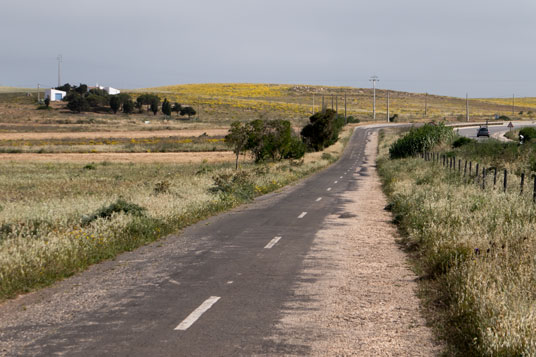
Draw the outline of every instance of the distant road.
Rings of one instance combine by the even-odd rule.
[[[453,130],[457,131],[461,135],[470,138],[477,139],[476,135],[478,128],[481,126],[479,125],[472,127],[466,127]],[[488,127],[490,133],[490,137],[494,136],[494,133],[496,136],[503,135],[500,133],[505,133],[510,130],[507,126],[509,122],[504,122],[504,125],[497,126],[493,125]],[[514,124],[513,130],[529,126],[536,126],[536,121],[512,121],[513,126]],[[487,138],[481,138],[478,140],[484,140]]]

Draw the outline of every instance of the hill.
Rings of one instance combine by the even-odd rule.
[[[345,95],[347,104],[346,108],[347,114],[365,121],[372,120],[373,89],[363,88],[299,85],[258,84],[187,84],[133,90],[133,94],[148,92],[155,93],[171,101],[194,106],[201,111],[201,117],[205,120],[226,121],[261,118],[289,118],[303,123],[311,113],[321,107],[322,96],[327,107],[333,107],[343,114]],[[461,98],[397,91],[389,91],[390,103],[390,115],[397,114],[401,121],[428,119],[465,120],[465,98]],[[489,119],[496,114],[512,116],[511,100],[494,98],[469,99],[470,114],[473,119]],[[518,98],[515,109],[516,117],[521,110],[524,117],[532,117],[532,112],[536,112],[536,98]],[[386,119],[387,105],[387,90],[376,90],[376,119],[381,120]]]

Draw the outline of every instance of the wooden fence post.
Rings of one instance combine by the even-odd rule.
[[[483,167],[482,172],[482,188],[484,191],[485,187],[485,182],[486,174],[487,172],[485,167]]]
[[[476,164],[475,175],[475,179],[478,184],[479,178],[479,163]]]
[[[497,176],[497,167],[495,167],[494,170],[494,187],[496,186]]]
[[[469,177],[471,177],[472,173],[472,161],[470,161],[469,164]]]
[[[504,173],[503,188],[503,192],[506,192],[507,188],[507,169],[504,169]]]
[[[533,188],[533,202],[535,202],[536,204],[536,175],[533,176],[534,181]]]
[[[521,175],[520,190],[520,194],[523,194],[524,187],[525,173],[522,173]]]
[[[461,159],[459,159],[458,162],[458,172],[461,172]]]

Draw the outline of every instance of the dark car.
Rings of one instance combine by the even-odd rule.
[[[489,132],[488,128],[484,127],[482,127],[478,129],[477,136],[478,137],[484,136],[489,137]]]

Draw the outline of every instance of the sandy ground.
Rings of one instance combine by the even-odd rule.
[[[442,348],[434,340],[432,334],[421,315],[418,298],[414,295],[417,288],[416,277],[409,267],[405,255],[396,243],[397,231],[391,223],[392,217],[384,208],[387,203],[382,191],[374,166],[378,135],[373,135],[367,145],[367,163],[360,173],[353,173],[359,184],[358,191],[348,191],[340,198],[346,201],[343,215],[329,216],[325,229],[317,234],[313,247],[306,257],[303,271],[294,292],[294,298],[288,305],[275,333],[268,339],[275,342],[308,347],[314,356],[427,356],[438,355]]]
[[[209,136],[224,136],[228,133],[228,129],[185,129],[183,130],[161,130],[120,131],[98,132],[38,132],[4,133],[0,133],[0,140],[35,140],[58,139],[74,139],[85,138],[89,139],[112,138],[143,138],[166,137],[190,137],[199,136],[205,134]]]
[[[150,163],[158,162],[163,163],[188,163],[215,162],[235,161],[235,154],[231,152],[180,152],[174,153],[169,153],[77,153],[40,154],[34,153],[8,154],[0,154],[0,161],[15,161],[38,162],[100,162],[104,161],[113,162],[127,162]]]

